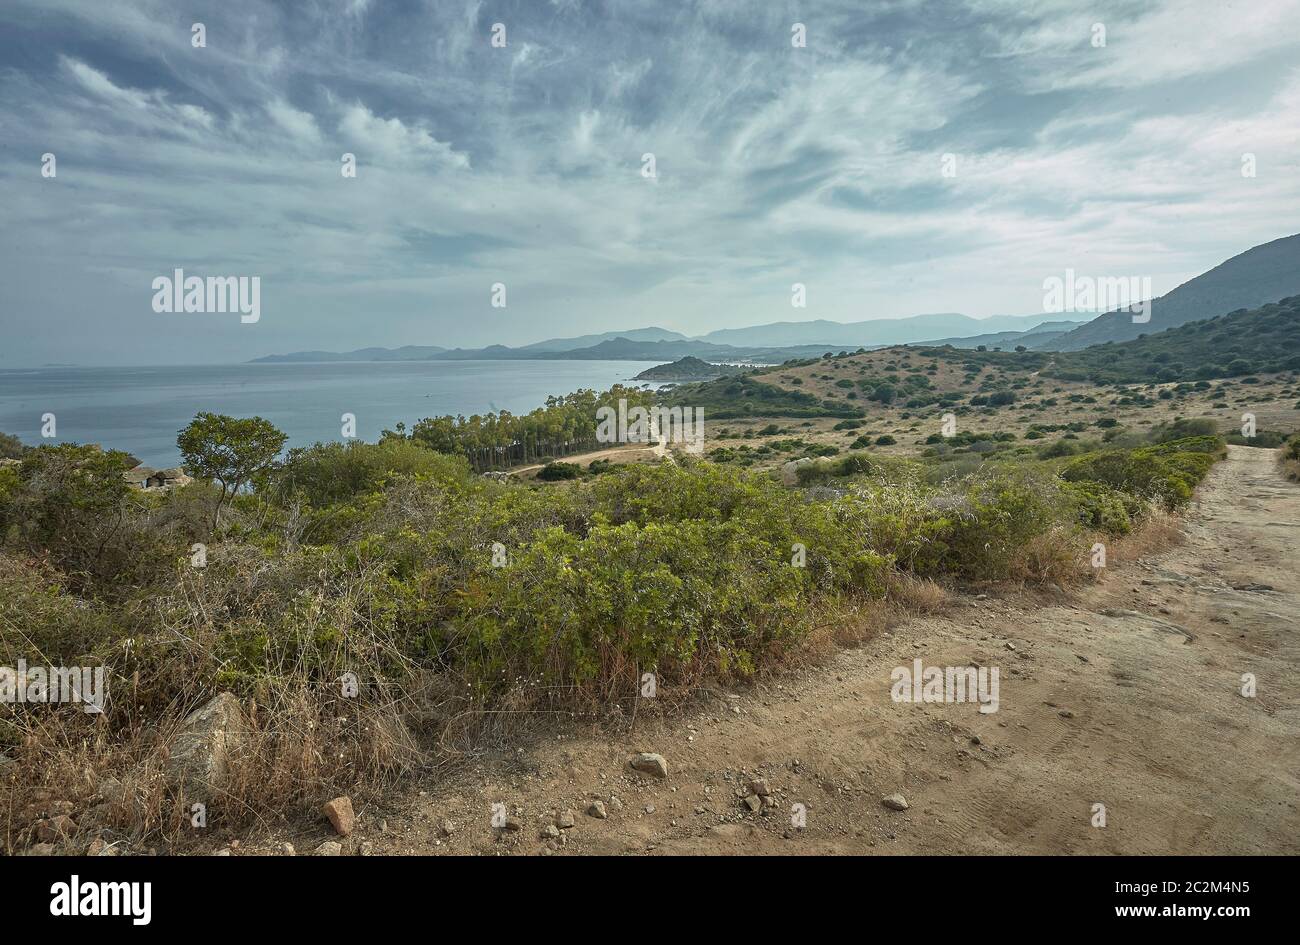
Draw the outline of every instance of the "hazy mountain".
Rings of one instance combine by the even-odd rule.
[[[1007,331],[963,337],[949,338],[923,342],[923,346],[939,346],[948,345],[963,349],[973,349],[983,345],[991,349],[996,348],[1011,350],[1020,344],[1030,350],[1040,350],[1046,348],[1053,348],[1055,342],[1077,326],[1075,322],[1048,321],[1025,331]]]
[[[754,346],[823,345],[854,348],[935,341],[941,339],[1009,331],[1022,331],[1045,320],[1045,315],[995,316],[979,319],[956,313],[936,313],[893,319],[881,319],[848,323],[820,320],[800,322],[779,322],[745,328],[719,330],[700,336],[697,340],[718,344]],[[1062,318],[1075,323],[1086,321],[1086,316],[1071,318],[1067,315]]]
[[[369,347],[347,352],[306,351],[272,355],[254,359],[252,363],[374,361],[405,361],[426,360],[431,356],[447,350],[437,346],[421,346],[409,345],[393,349],[378,347]]]
[[[1105,342],[1130,340],[1144,334],[1152,334],[1190,322],[1210,318],[1240,309],[1250,309],[1300,293],[1300,237],[1300,233],[1256,246],[1194,278],[1154,301],[1149,323],[1134,323],[1132,313],[1125,311],[1103,314],[1052,343],[1050,347],[1056,350],[1077,350]]]
[[[589,347],[607,341],[622,338],[634,341],[644,341],[649,342],[686,340],[687,336],[677,332],[654,327],[620,331],[613,331],[567,338],[555,338],[523,346],[517,349],[521,351],[565,351]]]

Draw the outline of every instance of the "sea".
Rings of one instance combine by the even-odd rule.
[[[283,363],[153,367],[52,367],[0,370],[0,432],[12,434],[28,445],[75,442],[122,450],[154,467],[179,465],[176,435],[199,411],[266,419],[288,435],[287,448],[341,439],[345,413],[354,415],[356,437],[372,442],[401,421],[409,427],[424,417],[507,410],[518,415],[544,405],[547,396],[568,394],[585,387],[602,391],[617,383],[634,385],[633,377],[656,362],[563,360]],[[55,437],[42,437],[42,430],[52,413]]]

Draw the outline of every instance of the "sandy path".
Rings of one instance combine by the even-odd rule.
[[[1188,518],[1186,544],[1118,570],[1074,599],[963,599],[946,616],[913,620],[808,672],[736,695],[720,694],[704,712],[648,725],[628,740],[575,730],[482,763],[365,815],[357,835],[377,853],[438,852],[689,853],[1300,853],[1300,633],[1300,489],[1276,476],[1273,451],[1235,447],[1211,474]],[[1000,667],[1000,711],[981,715],[974,704],[897,704],[890,699],[890,671],[919,657],[927,665]],[[744,808],[735,790],[753,776],[764,776],[777,797],[773,809],[757,815]],[[663,754],[671,769],[666,782],[630,774],[625,762],[639,749]],[[489,823],[494,800],[518,811],[522,829],[498,838]],[[565,808],[578,815],[562,844],[540,838],[541,825]],[[881,797],[903,793],[912,807],[901,814],[882,807]],[[608,804],[609,818],[601,821],[582,813],[594,796]],[[795,802],[807,807],[805,830],[791,830],[790,809]],[[1240,693],[1242,673],[1255,673],[1259,694],[1249,699]],[[1106,826],[1093,826],[1094,803],[1106,807]],[[456,826],[450,840],[437,832],[444,817]]]

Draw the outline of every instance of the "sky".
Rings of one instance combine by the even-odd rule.
[[[1257,244],[1300,231],[1300,0],[1092,2],[957,0],[696,0],[300,0],[4,0],[0,5],[0,368],[47,364],[179,364],[239,361],[279,351],[421,344],[470,347],[655,325],[691,334],[780,320],[863,320],[941,311],[985,316],[1041,312],[1045,280],[1069,270],[1099,276],[1149,276],[1156,295]],[[180,268],[188,275],[260,278],[260,317],[253,323],[226,312],[155,312],[153,281]],[[806,307],[792,306],[794,283],[805,285]],[[355,155],[356,176],[343,175],[343,154]],[[491,304],[496,283],[505,286],[504,307]]]

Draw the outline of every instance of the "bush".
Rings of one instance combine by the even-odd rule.
[[[544,481],[555,481],[577,479],[582,471],[577,464],[564,462],[553,462],[546,464],[537,474],[537,478]]]
[[[1065,483],[1065,494],[1074,503],[1077,521],[1085,527],[1115,537],[1128,534],[1145,511],[1146,503],[1126,493],[1111,488],[1101,483],[1083,480]]]
[[[445,481],[467,478],[470,466],[464,458],[436,452],[416,442],[391,437],[375,445],[352,439],[345,443],[318,443],[311,447],[291,449],[275,480],[283,500],[300,499],[316,507],[321,508],[381,489],[389,482],[401,476],[429,477]]]
[[[1158,501],[1170,510],[1188,500],[1196,486],[1225,451],[1223,441],[1218,437],[1196,436],[1132,450],[1110,450],[1081,458],[1067,466],[1060,474],[1068,482],[1096,482],[1135,496]]]
[[[0,459],[16,459],[21,458],[27,448],[21,442],[17,437],[1,432],[0,433]]]

